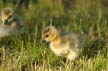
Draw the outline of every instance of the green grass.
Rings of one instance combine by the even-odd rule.
[[[0,38],[0,71],[46,71],[108,71],[108,9],[107,5],[106,8],[103,3],[99,2],[102,0],[81,0],[83,1],[77,0],[73,6],[68,9],[66,9],[65,5],[59,2],[62,0],[54,0],[56,1],[50,0],[45,1],[43,0],[38,0],[40,1],[36,4],[34,4],[30,3],[29,8],[27,10],[22,8],[20,12],[16,11],[21,15],[22,15],[25,20],[25,27],[27,27],[27,33],[26,33],[22,35],[5,37],[6,38]],[[56,56],[51,52],[49,46],[45,43],[41,43],[41,31],[43,27],[50,25],[51,24],[55,26],[61,31],[67,31],[71,32],[72,31],[76,32],[80,32],[84,34],[85,40],[85,44],[83,53],[80,58],[75,60],[74,62],[68,61],[66,61],[65,63],[64,58]],[[4,6],[0,0],[0,12]],[[13,8],[15,7],[10,4],[6,6],[13,7]]]

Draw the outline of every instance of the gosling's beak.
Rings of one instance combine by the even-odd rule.
[[[41,37],[40,42],[40,44],[42,44],[46,42],[44,38],[43,40],[43,37]]]
[[[6,26],[8,22],[8,20],[5,20],[4,23]]]
[[[42,40],[44,39],[40,40],[40,44],[44,44],[48,45],[49,43],[45,41],[47,40]]]
[[[41,44],[46,42],[46,41],[42,39],[41,41],[40,39],[40,42]]]

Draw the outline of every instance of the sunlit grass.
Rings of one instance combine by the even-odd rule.
[[[92,1],[90,0],[81,0],[83,1],[77,0],[77,1],[74,7],[74,10],[73,8],[65,11],[65,9],[61,2],[61,0],[55,0],[53,3],[53,0],[49,0],[43,1],[45,0],[39,0],[39,3],[35,4],[33,4],[31,3],[28,10],[24,9],[21,10],[21,12],[17,12],[21,15],[22,15],[25,20],[25,26],[27,27],[26,31],[28,31],[24,34],[20,35],[11,36],[4,38],[0,38],[0,71],[46,71],[108,71],[108,27],[107,29],[108,23],[108,13],[107,7],[103,9],[103,8],[100,1],[99,3],[99,0]],[[80,58],[75,60],[74,62],[68,61],[64,61],[64,58],[56,56],[51,52],[49,46],[45,43],[41,43],[41,32],[42,28],[51,24],[55,26],[61,31],[67,31],[72,32],[72,31],[76,32],[80,32],[84,34],[85,41],[85,45],[83,53]],[[4,6],[0,0],[0,11]]]

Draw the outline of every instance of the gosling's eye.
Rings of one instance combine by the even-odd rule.
[[[48,34],[44,36],[46,37],[50,36],[48,35]]]

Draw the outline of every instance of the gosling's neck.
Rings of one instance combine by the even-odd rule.
[[[60,43],[61,41],[61,37],[60,36],[56,36],[52,41],[52,43]]]

